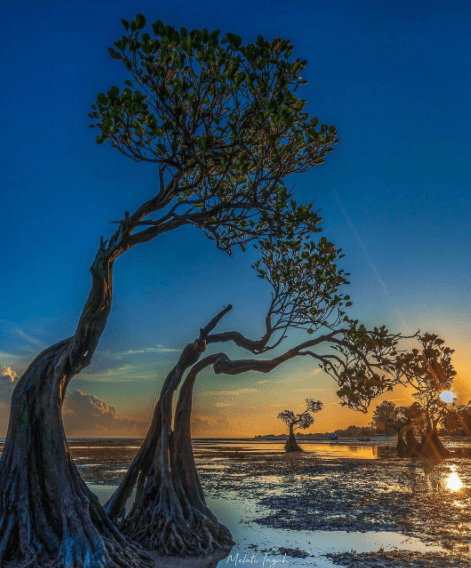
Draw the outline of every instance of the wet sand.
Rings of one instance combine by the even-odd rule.
[[[261,566],[308,566],[329,567],[341,565],[355,567],[412,566],[469,567],[471,563],[470,551],[471,533],[471,460],[467,457],[454,457],[439,464],[395,457],[395,450],[384,443],[379,449],[371,450],[372,444],[355,444],[356,450],[349,453],[350,457],[339,458],[325,446],[323,457],[319,451],[311,451],[300,454],[284,454],[280,444],[262,445],[220,443],[216,444],[195,444],[195,456],[209,504],[220,520],[229,526],[237,543],[226,558],[177,559],[172,557],[156,559],[157,568],[234,566],[252,562]],[[71,443],[71,450],[82,474],[88,482],[116,486],[139,446],[138,442],[126,446],[98,443],[91,449],[88,443],[81,447]],[[452,475],[458,476],[464,487],[458,491],[452,490],[447,484]],[[461,454],[468,456],[468,449]]]
[[[471,476],[470,441],[445,441],[445,445],[456,452],[455,456],[438,464],[414,459],[399,459],[394,449],[394,441],[370,442],[340,441],[336,443],[305,442],[301,444],[307,451],[300,454],[284,454],[281,441],[256,443],[249,441],[194,442],[195,457],[209,506],[221,521],[229,527],[237,544],[231,549],[213,557],[195,558],[162,558],[155,555],[156,568],[218,568],[253,564],[267,568],[285,566],[292,568],[315,566],[322,568],[341,566],[364,568],[436,566],[442,568],[471,566]],[[73,458],[85,480],[104,502],[121,480],[140,446],[140,441],[84,441],[69,441]],[[462,488],[455,491],[449,482],[454,478],[461,480]]]

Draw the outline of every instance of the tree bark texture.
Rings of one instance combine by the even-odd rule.
[[[398,431],[398,440],[396,448],[399,457],[402,458],[408,457],[408,453],[407,446],[403,438],[402,434]]]
[[[422,436],[421,443],[416,439],[411,428],[407,427],[398,434],[398,442],[397,446],[398,456],[412,458],[416,457],[440,460],[446,459],[452,455],[450,451],[445,448],[439,438],[436,431],[432,428],[427,430]],[[405,442],[403,437],[405,433]]]
[[[155,408],[152,423],[144,443],[119,487],[106,506],[108,513],[124,533],[147,548],[158,550],[160,554],[170,555],[175,554],[184,555],[207,554],[233,543],[229,530],[217,520],[206,504],[195,463],[191,443],[190,421],[191,417],[193,388],[196,377],[203,368],[212,364],[221,355],[212,355],[197,363],[206,346],[205,338],[210,325],[203,329],[199,339],[185,348],[177,364],[167,377]],[[193,365],[181,388],[172,425],[173,396],[182,379],[184,372]],[[136,496],[128,516],[125,511],[126,504],[137,482]]]
[[[438,436],[437,432],[433,429],[428,429],[423,435],[421,440],[419,453],[421,457],[425,457],[440,460],[446,459],[452,455],[450,451],[445,448],[442,443]]]
[[[294,433],[293,426],[294,425],[290,425],[289,436],[285,444],[285,451],[288,452],[302,452],[304,451],[298,444]]]
[[[121,534],[81,478],[70,456],[62,421],[62,408],[67,386],[73,376],[89,363],[104,329],[111,306],[112,288],[112,267],[114,259],[127,248],[122,241],[122,232],[118,231],[109,243],[102,242],[91,269],[92,287],[74,336],[58,343],[42,352],[31,364],[16,386],[12,397],[9,427],[0,466],[0,565],[27,568],[127,568],[153,566],[150,556],[140,547]]]
[[[415,437],[412,429],[408,429],[406,433],[406,438],[407,454],[408,457],[417,457],[420,453],[421,445],[419,441]]]

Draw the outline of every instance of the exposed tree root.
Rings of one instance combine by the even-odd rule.
[[[404,440],[402,431],[398,435],[398,442],[397,446],[398,456],[400,457],[415,458],[413,457],[432,459],[441,461],[451,456],[451,452],[444,447],[437,434],[436,431],[428,431],[423,434],[420,442],[416,439],[411,429],[410,428],[405,431],[406,442]]]
[[[423,434],[421,442],[419,452],[419,456],[429,458],[440,460],[446,459],[452,455],[450,451],[445,448],[440,440],[436,431],[428,431]]]
[[[118,489],[106,505],[106,509],[122,532],[145,547],[166,555],[206,555],[233,543],[229,530],[219,522],[206,505],[192,452],[190,426],[193,386],[199,370],[213,363],[217,355],[208,357],[201,362],[197,362],[205,347],[205,336],[228,310],[227,308],[202,331],[199,339],[185,348],[177,364],[166,379],[154,412],[152,423],[143,445]],[[171,428],[172,424],[173,394],[181,381],[184,371],[193,364],[193,366],[180,390],[174,421],[174,433]],[[136,496],[129,514],[125,514],[126,503],[136,483]]]
[[[142,548],[120,533],[96,498],[84,483],[70,457],[62,421],[62,408],[67,386],[73,376],[89,363],[105,325],[111,305],[112,277],[112,264],[115,257],[126,249],[119,243],[123,233],[119,230],[109,244],[102,242],[92,266],[92,288],[74,336],[43,351],[30,365],[15,387],[12,398],[9,428],[0,464],[0,567],[21,568],[142,568],[155,566],[150,555]]]
[[[47,450],[44,445],[45,440],[39,431],[33,430],[28,452],[23,451],[25,440],[16,438],[17,446],[6,443],[0,476],[0,566],[28,568],[103,568],[137,568],[154,566],[150,556],[140,547],[121,534],[110,520],[97,498],[88,488],[79,475],[68,453],[64,437],[62,446],[54,447],[55,451]]]
[[[292,427],[290,427],[290,431],[289,436],[285,444],[284,448],[286,452],[302,452],[304,451],[298,444],[294,433],[292,429]]]

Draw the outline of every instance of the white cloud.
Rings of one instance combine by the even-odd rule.
[[[181,351],[178,349],[166,348],[161,345],[156,345],[158,346],[144,348],[135,350],[128,350],[124,352],[123,351],[123,355],[137,354],[148,353],[157,353],[176,352]]]
[[[5,359],[18,359],[20,356],[9,353],[3,352],[0,351],[0,358]]]
[[[156,344],[155,346],[145,347],[137,349],[131,349],[124,351],[115,352],[111,352],[107,351],[105,354],[113,358],[117,359],[121,359],[127,356],[139,354],[146,354],[151,353],[158,354],[165,353],[180,352],[182,349],[178,349],[170,348],[166,347],[161,344]]]
[[[25,332],[21,327],[14,323],[6,320],[0,319],[0,323],[4,326],[7,332],[13,335],[17,335],[26,341],[36,346],[44,347],[43,342]]]
[[[0,366],[0,402],[9,404],[13,390],[19,377],[15,371],[9,366]]]
[[[129,373],[133,368],[134,370],[135,366],[129,365],[123,365],[123,366],[115,368],[116,369],[109,369],[100,373],[101,375],[106,376],[113,376],[118,375],[124,373]]]
[[[13,332],[28,342],[34,345],[42,348],[45,345],[40,340],[26,333],[20,328],[14,328]]]

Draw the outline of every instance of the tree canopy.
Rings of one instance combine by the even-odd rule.
[[[314,417],[311,415],[322,410],[322,402],[307,398],[305,401],[306,403],[306,409],[302,413],[296,414],[292,411],[288,410],[284,410],[278,414],[278,418],[291,428],[294,430],[299,429],[308,429],[314,422]]]
[[[456,373],[451,358],[454,350],[445,345],[445,341],[435,334],[431,333],[418,334],[417,340],[421,343],[422,348],[399,354],[396,361],[397,372],[404,384],[411,387],[415,391],[412,395],[420,407],[420,415],[425,424],[426,428],[436,430],[438,425],[444,418],[452,406],[442,399],[441,395],[451,389]]]
[[[142,237],[158,229],[168,230],[178,224],[192,224],[199,227],[224,250],[231,251],[234,245],[244,246],[249,241],[262,235],[290,234],[293,222],[304,220],[307,230],[315,230],[319,218],[313,214],[312,205],[297,205],[285,184],[285,178],[291,174],[304,172],[321,163],[337,141],[335,127],[320,124],[304,110],[305,102],[294,93],[305,83],[299,75],[307,62],[292,58],[293,47],[289,41],[278,38],[268,41],[259,36],[255,44],[242,45],[241,37],[229,33],[221,39],[218,31],[176,29],[157,20],[152,26],[152,35],[142,31],[146,25],[146,19],[140,13],[130,23],[122,19],[126,34],[110,48],[111,56],[123,62],[130,76],[122,90],[115,86],[98,95],[90,116],[101,132],[96,139],[99,144],[108,141],[121,152],[135,160],[158,164],[163,207],[167,207],[167,214],[159,220],[144,222],[140,216],[131,221],[149,226]]]

